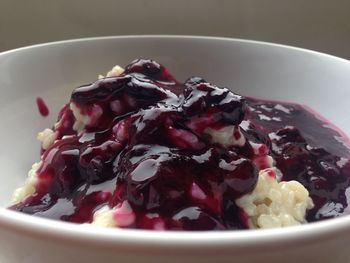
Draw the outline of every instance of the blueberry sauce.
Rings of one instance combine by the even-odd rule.
[[[92,84],[79,87],[73,91],[70,103],[63,107],[53,128],[57,135],[55,143],[42,153],[35,193],[10,208],[25,213],[77,223],[88,223],[92,221],[94,212],[107,204],[110,208],[120,207],[121,227],[148,229],[193,230],[218,230],[246,228],[244,216],[234,200],[251,192],[257,183],[259,170],[268,167],[263,158],[269,153],[275,161],[275,165],[283,174],[283,180],[298,180],[308,189],[315,205],[307,214],[307,221],[311,222],[346,214],[347,201],[345,193],[350,184],[350,148],[338,139],[342,135],[298,104],[275,102],[243,97],[232,92],[228,89],[215,86],[198,77],[193,77],[182,83],[178,82],[166,68],[154,61],[141,59],[131,63],[120,76],[101,79]],[[212,139],[208,129],[218,131],[232,126],[231,135],[235,142],[224,146]],[[83,130],[77,132],[74,127],[76,120],[72,111],[72,103],[84,114],[90,117]],[[253,145],[259,146],[257,151]]]
[[[48,116],[49,114],[49,110],[43,98],[41,97],[37,97],[36,100],[37,107],[40,114],[44,117]]]
[[[257,140],[264,143],[270,147],[270,154],[276,162],[276,165],[283,175],[282,180],[296,180],[302,183],[308,190],[315,205],[313,209],[309,210],[307,216],[307,221],[310,222],[342,215],[348,204],[345,192],[350,184],[350,147],[341,141],[342,137],[339,132],[323,121],[322,118],[307,110],[302,106],[298,104],[271,102],[249,98],[248,102],[250,109],[247,114],[246,120],[241,124],[245,126],[246,136],[251,140]]]

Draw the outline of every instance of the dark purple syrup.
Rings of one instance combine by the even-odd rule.
[[[228,89],[215,86],[198,77],[192,77],[182,84],[169,74],[168,70],[156,62],[149,60],[137,60],[128,65],[121,76],[102,79],[90,85],[82,86],[73,91],[71,100],[83,113],[94,117],[83,132],[77,133],[72,129],[75,119],[68,104],[61,110],[55,130],[58,134],[58,140],[42,154],[42,164],[38,171],[39,182],[34,194],[21,203],[14,205],[11,209],[40,216],[80,223],[92,221],[93,213],[104,205],[123,207],[135,215],[135,220],[119,227],[151,229],[191,230],[238,229],[247,228],[241,212],[235,203],[235,199],[252,191],[257,181],[258,169],[252,160],[257,157],[251,143],[261,143],[263,151],[272,155],[283,174],[283,180],[299,180],[309,191],[316,206],[308,212],[307,220],[311,222],[344,214],[347,203],[345,192],[350,183],[350,150],[338,138],[340,134],[299,105],[246,98],[233,93]],[[243,146],[224,147],[211,142],[210,137],[203,131],[207,128],[220,129],[229,125],[239,126],[247,140]],[[235,131],[232,136],[242,136]]]
[[[49,110],[43,98],[42,97],[38,97],[36,98],[36,102],[38,109],[39,113],[44,117],[48,116],[49,114]]]
[[[242,125],[247,126],[246,131],[246,136],[252,140],[258,140],[266,143],[270,149],[270,153],[276,161],[276,165],[281,171],[283,175],[282,181],[296,180],[303,184],[308,190],[315,205],[314,208],[308,211],[307,218],[309,222],[316,221],[321,219],[334,217],[343,214],[348,205],[345,193],[350,184],[350,148],[342,142],[342,136],[328,124],[324,122],[321,118],[298,104],[274,102],[254,99],[247,99],[250,109],[247,114],[246,120]]]

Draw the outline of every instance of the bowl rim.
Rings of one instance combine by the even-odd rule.
[[[218,249],[218,244],[222,248],[229,247],[246,248],[252,246],[267,246],[289,243],[303,242],[317,240],[323,237],[338,234],[346,229],[350,229],[350,215],[346,215],[328,220],[284,228],[249,230],[205,231],[162,231],[130,229],[116,229],[95,227],[87,224],[80,225],[26,215],[19,212],[9,210],[0,206],[0,227],[7,231],[39,237],[43,237],[51,239],[62,240],[69,242],[78,242],[84,244],[92,244],[95,246],[126,246],[132,244],[133,247],[138,246],[156,247],[159,252],[160,246],[164,248],[169,247],[179,249],[190,248],[213,248]],[[176,35],[125,35],[121,36],[110,36],[82,38],[65,40],[32,45],[6,51],[0,53],[0,58],[5,55],[38,48],[50,46],[59,46],[63,44],[72,44],[81,42],[100,41],[105,41],[123,39],[133,40],[144,39],[152,39],[165,40],[169,39],[217,41],[223,41],[264,46],[271,48],[277,48],[282,49],[288,52],[293,51],[302,52],[309,55],[314,55],[350,65],[349,60],[320,52],[297,47],[261,41],[222,37],[204,36]]]

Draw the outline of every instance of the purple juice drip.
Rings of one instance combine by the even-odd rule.
[[[40,116],[47,117],[49,114],[49,110],[43,98],[41,97],[37,97],[36,100],[37,107],[39,112],[42,115]]]

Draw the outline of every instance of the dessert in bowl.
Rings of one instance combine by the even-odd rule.
[[[224,39],[167,37],[132,37],[130,38],[113,38],[82,40],[55,44],[15,51],[24,56],[19,66],[23,65],[23,61],[26,61],[28,54],[25,54],[29,49],[38,66],[29,77],[33,84],[33,90],[25,97],[28,84],[21,91],[17,99],[24,100],[21,107],[27,104],[32,110],[35,104],[29,105],[30,97],[34,102],[37,95],[45,97],[51,107],[51,112],[57,112],[60,105],[67,101],[67,97],[73,87],[86,82],[92,82],[95,76],[105,68],[117,63],[125,65],[136,57],[151,57],[167,65],[178,79],[194,75],[203,76],[206,80],[195,78],[190,79],[184,84],[188,89],[182,92],[184,100],[179,100],[180,93],[176,94],[178,81],[166,74],[167,79],[161,78],[156,79],[159,85],[168,86],[171,81],[172,87],[163,89],[159,94],[159,89],[153,90],[152,96],[148,96],[147,92],[137,91],[148,98],[156,98],[158,104],[165,99],[173,99],[171,105],[182,105],[174,109],[169,109],[170,102],[166,106],[167,110],[164,118],[155,118],[157,125],[149,121],[150,127],[161,126],[163,133],[156,133],[157,139],[145,139],[145,133],[140,133],[139,138],[133,138],[137,143],[132,144],[133,149],[128,152],[129,156],[126,161],[130,160],[129,165],[125,166],[124,170],[132,169],[126,172],[124,177],[127,185],[130,175],[133,180],[131,185],[144,180],[144,173],[136,172],[138,167],[150,169],[149,162],[161,157],[153,158],[143,158],[140,152],[148,152],[152,150],[157,152],[147,155],[158,156],[171,156],[171,160],[176,160],[174,165],[170,163],[172,170],[183,172],[184,168],[192,169],[190,174],[185,176],[192,179],[185,181],[187,199],[193,198],[198,199],[184,204],[183,200],[176,202],[168,201],[177,208],[171,211],[171,205],[166,209],[168,213],[177,213],[167,217],[167,212],[155,213],[155,207],[157,202],[143,202],[136,198],[141,195],[146,196],[145,192],[131,196],[131,199],[126,200],[123,194],[123,188],[114,195],[114,204],[109,204],[109,209],[123,210],[136,211],[136,218],[149,218],[145,220],[136,220],[135,226],[130,218],[123,222],[120,226],[154,229],[170,229],[191,230],[224,229],[245,228],[238,226],[234,222],[246,225],[263,226],[272,221],[255,218],[244,205],[249,203],[249,195],[257,184],[258,176],[257,170],[264,171],[265,178],[275,178],[279,177],[275,170],[266,170],[272,167],[265,146],[269,143],[262,144],[263,137],[249,128],[249,123],[243,123],[248,120],[243,118],[244,104],[242,98],[226,89],[219,88],[211,83],[228,87],[234,92],[247,96],[257,96],[271,99],[286,100],[308,105],[329,119],[347,133],[349,125],[343,117],[347,110],[346,105],[339,102],[347,93],[345,86],[348,62],[325,55],[311,52],[267,44]],[[339,227],[346,223],[346,216],[338,219],[332,219],[326,222],[308,224],[287,229],[253,231],[226,231],[230,233],[215,232],[207,233],[200,232],[196,233],[176,232],[156,232],[136,230],[104,229],[91,229],[92,226],[64,224],[22,215],[8,211],[4,212],[4,225],[12,219],[9,236],[15,238],[18,231],[32,232],[31,237],[37,241],[30,243],[36,247],[41,247],[37,242],[41,240],[38,236],[47,235],[44,246],[48,246],[53,243],[59,245],[56,251],[70,250],[71,255],[80,260],[89,258],[91,261],[90,253],[80,251],[83,244],[87,246],[99,241],[95,248],[94,257],[100,256],[107,259],[129,257],[135,260],[161,260],[168,253],[174,253],[181,256],[183,260],[191,261],[195,259],[212,261],[215,254],[215,260],[235,260],[239,262],[245,262],[258,258],[262,261],[278,260],[283,254],[287,254],[313,258],[314,254],[313,249],[319,249],[324,245],[332,246],[346,237],[346,227],[336,234],[335,228],[328,227],[333,225]],[[255,128],[261,126],[263,131],[267,123],[271,123],[270,118],[281,118],[274,122],[281,122],[283,126],[269,131],[272,143],[271,148],[281,146],[282,156],[280,161],[276,157],[278,152],[275,148],[275,162],[281,162],[277,167],[280,171],[283,164],[283,158],[290,153],[299,152],[308,147],[311,154],[303,153],[296,158],[291,158],[295,164],[292,172],[285,168],[282,175],[293,179],[296,172],[301,173],[298,169],[304,170],[303,162],[309,164],[308,160],[312,159],[316,156],[323,156],[317,162],[324,161],[323,167],[332,172],[342,167],[334,167],[333,163],[346,163],[341,157],[333,158],[318,149],[310,149],[325,143],[330,150],[347,151],[345,144],[339,142],[326,140],[328,135],[324,136],[323,131],[328,129],[322,124],[316,124],[317,115],[311,113],[307,116],[302,117],[293,125],[297,126],[309,124],[311,131],[306,137],[307,141],[291,127],[285,127],[284,120],[288,118],[288,111],[300,111],[300,106],[293,104],[267,102],[262,100],[248,98],[248,106],[253,109],[248,115],[257,115],[249,118],[260,121],[254,123]],[[307,194],[303,194],[305,203],[301,204],[305,209],[312,209],[317,208],[311,218],[327,217],[332,212],[332,216],[346,212],[346,186],[347,181],[343,182],[343,188],[341,193],[335,194],[334,189],[338,186],[323,184],[318,178],[314,184],[315,188],[320,187],[321,200],[317,200],[312,192],[313,204],[309,203]],[[76,115],[71,126],[77,132],[85,127],[77,122],[79,113],[95,112],[82,107],[88,105],[91,98],[95,99],[91,95],[92,86],[86,86],[73,92],[69,113]],[[135,65],[139,62],[135,62],[126,68],[126,72],[121,75],[103,79],[95,82],[97,87],[103,86],[108,88],[108,83],[117,78],[117,82],[126,81],[127,78],[139,81],[146,82],[150,85],[154,83],[155,77],[150,84],[149,75],[137,71]],[[113,124],[113,134],[117,136],[118,142],[123,143],[122,121],[132,123],[128,127],[138,122],[147,128],[146,122],[139,121],[146,118],[149,105],[138,105],[139,101],[143,103],[148,100],[134,95],[138,109],[142,111],[141,117],[131,115],[131,119],[125,118]],[[30,137],[30,132],[39,132],[38,126],[42,129],[51,126],[55,119],[43,120],[38,115],[35,121],[34,111],[25,110],[18,120],[30,119],[34,122],[37,121],[38,125],[30,128],[20,130],[26,132],[26,136],[16,134],[20,138]],[[199,180],[196,174],[200,169],[211,182],[216,181],[209,176],[218,175],[225,184],[220,183],[220,187],[224,188],[228,192],[220,198],[217,197],[219,191],[215,192],[209,187],[205,185],[205,180]],[[50,204],[51,197],[44,199],[40,196],[41,203],[30,204],[25,200],[17,200],[15,205],[17,210],[21,210],[25,212]],[[240,179],[248,178],[247,182],[240,183],[241,188],[237,189],[232,181],[237,180],[237,176],[232,173],[234,163],[241,163],[245,165],[235,165],[245,174],[248,170],[250,175]],[[22,158],[19,151],[9,147],[15,153],[24,160],[35,161],[27,156],[34,157],[35,145],[28,139],[27,143],[32,144],[30,153],[23,151],[25,141],[20,144],[23,152]],[[87,153],[82,164],[92,165],[93,176],[98,173],[99,164]],[[247,220],[226,219],[228,214],[238,216],[242,213],[234,213],[237,206],[243,209],[243,217],[248,215],[254,217]],[[46,65],[44,61],[50,62],[53,72],[39,75],[40,65]],[[6,63],[12,52],[3,54],[5,71],[9,72],[16,62]],[[299,143],[298,147],[285,147],[286,143],[279,143],[280,138],[288,138],[287,143],[294,139],[294,143]],[[188,222],[188,213],[192,214],[197,213],[201,214],[199,221]],[[240,154],[224,151],[229,146],[241,148]],[[237,135],[234,141],[221,130],[230,128],[230,133]],[[206,155],[211,162],[209,166],[201,166],[197,164],[204,160]],[[12,182],[13,189],[19,186],[23,176],[18,175],[17,181]],[[345,140],[346,136],[331,128],[337,138]],[[67,218],[66,214],[62,216],[58,210],[53,210],[52,214],[58,218]],[[337,246],[337,257],[346,255],[346,251]],[[45,151],[51,152],[52,146],[43,144],[44,151],[43,156],[48,156]],[[118,105],[115,101],[111,109],[117,112],[120,111],[120,100]],[[85,222],[90,220],[81,220],[81,213],[73,220],[66,220],[76,222]],[[73,238],[74,242],[61,244],[58,240]],[[247,127],[235,132],[234,128],[241,123]],[[162,185],[157,183],[146,187],[155,188],[157,192]],[[227,195],[235,197],[235,205],[230,204]],[[337,172],[329,174],[325,172],[322,177],[332,176],[337,178]],[[199,98],[200,104],[185,103],[194,99]],[[225,210],[223,214],[219,210],[222,206],[218,200],[223,200]],[[60,61],[65,58],[68,66],[60,67]],[[119,145],[109,145],[113,151],[119,151]],[[208,115],[208,107],[202,106],[204,102],[213,106]],[[330,94],[326,86],[332,85],[335,91]],[[323,106],[326,102],[328,106],[336,102],[338,106],[337,108]],[[28,253],[28,248],[26,254],[36,257],[35,249]],[[15,83],[11,80],[14,87],[22,87],[21,82]],[[316,166],[312,165],[308,168],[310,172],[315,172]],[[327,201],[323,200],[325,192],[331,195]],[[62,138],[56,141],[64,140],[63,136],[68,136],[73,134],[63,132]],[[99,150],[95,144],[88,152]],[[137,203],[142,203],[142,209],[135,209]],[[303,223],[303,216],[297,216],[299,223]],[[7,126],[15,125],[12,117]],[[158,147],[145,147],[151,144],[158,144]],[[169,146],[177,146],[176,150],[169,150]],[[94,121],[88,120],[88,124],[93,127]],[[82,82],[83,76],[92,78]],[[45,169],[34,167],[38,171],[40,179],[40,171]],[[243,135],[251,140],[240,140]],[[202,143],[210,144],[210,148],[204,147]],[[135,101],[131,102],[128,97],[129,105],[135,105]],[[24,77],[29,74],[28,69],[23,73]],[[22,220],[28,220],[28,224],[23,225]],[[72,149],[68,149],[65,154],[68,156]],[[218,105],[221,105],[220,111],[215,111]],[[139,159],[136,163],[131,163],[134,158]],[[169,222],[169,218],[174,219],[178,222]],[[191,156],[182,157],[190,151]],[[157,64],[156,62],[149,61],[150,65]],[[64,207],[63,203],[55,202],[60,206]],[[117,225],[124,220],[119,219],[116,223]],[[323,260],[329,259],[331,255],[327,255]],[[214,98],[207,95],[216,93]],[[326,65],[322,65],[323,60],[327,60]],[[205,129],[201,128],[205,119]],[[64,112],[59,115],[62,121]],[[278,111],[279,115],[270,115]],[[339,145],[343,145],[343,149],[339,150]],[[221,169],[211,170],[215,166]],[[322,237],[328,237],[327,243]],[[318,243],[313,242],[314,239],[319,239]],[[55,251],[52,247],[46,251]],[[113,53],[113,60],[108,56]],[[114,253],[107,248],[114,248]],[[330,237],[336,236],[332,242]],[[123,49],[124,53],[116,52]],[[38,60],[44,53],[45,57]],[[158,244],[154,247],[149,243]],[[127,95],[133,95],[131,90]],[[215,116],[214,121],[209,116]],[[242,157],[252,157],[248,160]],[[309,145],[310,139],[314,144]],[[275,248],[270,251],[267,247]],[[329,211],[324,209],[325,204]],[[149,256],[140,256],[144,253]],[[172,94],[178,95],[176,99]],[[88,141],[87,135],[83,137]],[[232,178],[224,180],[227,176]],[[248,142],[248,147],[243,147]],[[91,61],[94,61],[92,69]],[[169,93],[169,89],[175,91]],[[323,140],[317,140],[320,136]],[[178,161],[180,155],[182,161]],[[168,170],[162,166],[162,170]],[[167,193],[163,199],[171,193]],[[340,202],[328,202],[336,200]],[[40,228],[41,222],[45,222]],[[268,62],[269,68],[265,67]],[[132,75],[137,72],[138,76]],[[187,192],[192,193],[189,197]],[[160,107],[157,105],[158,113]],[[130,255],[129,249],[133,251]],[[132,136],[137,137],[138,133]],[[125,199],[128,203],[125,206]],[[11,98],[11,93],[7,99]],[[179,117],[179,107],[181,113]],[[66,160],[71,158],[66,156]],[[176,180],[171,183],[176,184]],[[310,189],[310,185],[305,186]],[[104,192],[105,196],[109,194]],[[148,215],[152,212],[152,216]]]

